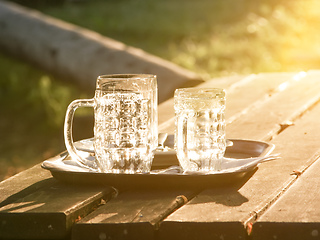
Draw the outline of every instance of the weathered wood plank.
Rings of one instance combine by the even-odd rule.
[[[293,172],[302,172],[311,165],[319,156],[318,133],[320,129],[319,125],[316,120],[320,113],[320,106],[319,103],[299,119],[296,120],[293,125],[289,127],[282,132],[271,141],[276,145],[276,152],[281,153],[281,159],[261,165],[259,170],[250,183],[255,184],[246,186],[247,190],[245,191],[252,191],[254,188],[256,195],[265,196],[266,200],[261,202],[252,212],[248,220],[244,220],[243,222],[253,221],[263,213],[270,205],[274,201],[298,178]]]
[[[319,173],[320,163],[319,158],[310,168],[306,170],[290,188],[280,198],[274,205],[261,216],[253,226],[252,235],[253,239],[314,239],[318,239],[320,235],[320,194],[319,190],[320,184],[320,177]],[[318,124],[315,117],[314,124]],[[316,142],[319,139],[312,139]]]
[[[162,132],[167,132],[166,126],[167,126],[172,129],[172,121],[174,121],[174,99],[172,98],[160,104],[158,109],[158,113],[159,131]],[[225,88],[223,89],[228,88],[237,82],[238,82],[245,78],[244,76],[237,75],[235,76],[216,78],[213,80],[207,81],[196,86],[197,87],[208,87]]]
[[[17,174],[1,182],[0,183],[0,207],[7,204],[12,202],[33,192],[44,187],[49,187],[56,181],[52,177],[50,171],[45,171],[41,168],[40,163],[31,168]]]
[[[63,184],[57,182],[49,187],[47,187],[36,191],[0,208],[0,239],[60,239],[64,238],[69,234],[71,226],[82,217],[88,214],[101,204],[101,200],[105,201],[111,198],[114,191],[110,188],[94,187],[83,187]]]
[[[252,105],[243,111],[232,123],[227,125],[227,134],[228,138],[241,138],[267,140],[271,138],[284,128],[291,122],[297,118],[320,99],[320,89],[319,72],[310,73],[299,78],[299,76],[295,76],[288,81],[281,84],[272,94],[262,101]],[[245,95],[250,95],[252,91],[248,91]],[[246,91],[246,86],[244,86],[243,91]]]
[[[241,82],[232,85],[230,89],[227,89],[227,96],[226,115],[227,123],[229,124],[235,120],[235,119],[240,118],[248,112],[267,101],[277,93],[279,92],[280,86],[284,84],[288,84],[294,80],[300,73],[276,73],[278,74],[269,73],[267,74],[251,75],[247,77]]]
[[[285,82],[291,82],[297,74],[295,73],[280,73],[278,74],[265,74],[251,75],[246,77],[236,78],[219,79],[218,81],[214,80],[208,81],[196,87],[202,87],[208,88],[217,87],[226,89],[227,94],[226,99],[226,115],[227,123],[230,123],[246,114],[250,110],[268,99],[269,97],[278,92],[279,86]],[[167,101],[165,106],[166,110],[165,114],[170,115],[172,118],[159,125],[159,131],[162,132],[174,133],[174,120],[173,99]],[[162,110],[160,110],[161,114]]]
[[[89,89],[94,89],[97,76],[104,74],[125,73],[148,73],[158,75],[159,101],[161,102],[171,97],[175,88],[186,86],[193,86],[202,82],[201,77],[192,72],[167,61],[147,53],[139,49],[128,46],[122,43],[106,37],[94,32],[50,17],[33,10],[25,8],[10,2],[0,1],[0,50],[30,63],[65,80],[71,80]]]
[[[191,190],[167,191],[154,191],[151,190],[147,191],[124,192],[119,194],[116,198],[111,200],[106,204],[84,218],[74,225],[72,232],[72,240],[89,239],[145,239],[155,239],[155,229],[157,229],[159,222],[176,209],[183,205],[194,196],[195,192]]]
[[[314,156],[318,151],[319,147],[317,141],[320,125],[315,123],[320,113],[320,106],[318,105],[295,121],[294,125],[287,128],[278,135],[271,141],[276,145],[276,152],[281,153],[281,159],[271,162],[263,163],[255,174],[242,188],[237,191],[233,189],[209,189],[204,191],[198,195],[187,204],[180,208],[161,223],[159,233],[160,239],[174,239],[178,237],[185,239],[197,239],[199,232],[205,232],[201,239],[243,239],[247,237],[246,227],[268,208],[271,203],[277,199],[289,185],[293,183],[296,177],[291,175],[293,170],[299,170],[311,164],[315,160]],[[265,113],[273,108],[263,108]],[[250,128],[252,126],[244,124],[242,127]],[[305,149],[300,149],[302,141]],[[259,125],[262,118],[254,124]],[[294,149],[299,149],[299,151],[291,151]],[[317,94],[313,92],[313,97]],[[256,134],[260,137],[260,132]],[[317,89],[319,93],[319,85]],[[290,143],[291,147],[287,147]]]

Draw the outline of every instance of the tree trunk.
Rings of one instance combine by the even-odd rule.
[[[121,73],[147,73],[156,74],[158,78],[159,98],[159,103],[172,96],[174,89],[184,86],[193,86],[201,82],[201,78],[194,73],[184,69],[162,59],[149,54],[139,49],[128,46],[122,43],[103,36],[97,33],[53,18],[10,2],[0,1],[0,50],[6,53],[30,63],[38,67],[63,79],[71,80],[82,86],[94,90],[97,76],[104,74]]]

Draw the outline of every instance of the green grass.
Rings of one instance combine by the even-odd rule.
[[[117,1],[107,0],[60,1],[46,0],[17,1],[44,13],[92,30],[173,62],[200,74],[207,79],[217,76],[283,71],[298,71],[319,68],[320,60],[320,35],[317,29],[320,24],[320,16],[318,12],[320,5],[318,0],[208,0],[195,1],[191,0],[121,0]],[[63,135],[63,124],[66,107],[73,99],[91,97],[94,93],[87,93],[46,73],[4,55],[0,55],[0,98],[1,104],[0,127],[0,180],[59,152],[64,150]]]
[[[0,179],[13,174],[42,160],[55,154],[64,149],[62,132],[63,128],[63,121],[67,105],[74,99],[87,96],[75,87],[66,83],[59,82],[54,77],[33,68],[24,63],[19,62],[4,56],[0,54],[0,65],[1,67],[0,82],[1,113],[0,118],[0,130],[1,134],[0,143]]]

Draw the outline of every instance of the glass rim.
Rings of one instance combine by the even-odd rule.
[[[152,74],[103,74],[98,76],[98,79],[103,80],[107,79],[118,80],[136,79],[152,79],[156,78],[156,75]]]
[[[177,96],[191,96],[201,94],[221,94],[225,95],[225,89],[221,88],[199,88],[196,87],[192,88],[180,88],[176,89],[174,95]]]

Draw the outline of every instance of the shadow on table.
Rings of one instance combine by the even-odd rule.
[[[224,185],[221,182],[221,186],[220,186],[209,188],[204,189],[201,193],[201,197],[199,198],[194,198],[191,204],[198,204],[214,202],[214,203],[219,204],[226,206],[239,206],[246,202],[248,202],[248,198],[247,198],[241,194],[238,190],[252,177],[257,170],[259,168],[256,168],[251,171],[247,173],[244,177],[237,182],[233,184],[228,184]]]
[[[9,196],[1,202],[0,203],[0,208],[6,205],[14,202],[28,195],[33,192],[45,187],[47,187],[53,185],[56,181],[55,179],[51,178],[47,179],[45,179],[35,183],[31,185],[16,193]]]

